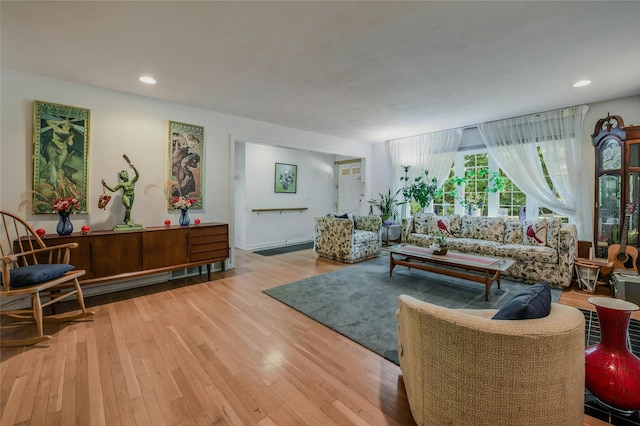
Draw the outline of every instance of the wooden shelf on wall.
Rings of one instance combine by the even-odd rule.
[[[301,213],[308,210],[308,208],[306,207],[297,207],[293,208],[274,208],[256,209],[252,209],[252,212],[259,214],[261,213],[268,212],[279,212],[281,215],[283,212],[296,211]]]

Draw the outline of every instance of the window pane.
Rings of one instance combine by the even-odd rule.
[[[486,216],[488,211],[487,202],[488,174],[488,152],[479,154],[465,155],[464,160],[464,174],[467,180],[464,190],[464,202],[466,206],[474,205],[480,208],[483,216]]]
[[[506,184],[504,190],[499,193],[499,212],[511,218],[519,218],[521,209],[523,209],[526,205],[526,196],[510,179]],[[500,171],[500,176],[506,177],[502,171]]]
[[[455,213],[455,196],[456,190],[455,185],[450,181],[454,176],[454,167],[452,166],[449,176],[441,188],[438,194],[434,198],[433,204],[434,206],[434,212],[441,215],[451,215]]]

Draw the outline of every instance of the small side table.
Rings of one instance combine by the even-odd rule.
[[[574,266],[578,282],[579,288],[581,290],[588,293],[594,293],[595,291],[601,269],[605,267],[612,268],[613,262],[603,259],[597,258],[593,259],[581,258],[576,258],[574,261]]]
[[[402,225],[398,224],[394,224],[388,225],[383,224],[384,231],[383,240],[382,239],[383,246],[388,247],[390,246],[390,243],[401,243]],[[397,233],[397,238],[396,236]]]

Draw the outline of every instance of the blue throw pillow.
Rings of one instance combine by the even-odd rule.
[[[551,306],[551,294],[549,284],[543,281],[532,286],[514,297],[495,314],[491,319],[506,320],[532,319],[545,317],[550,314]]]
[[[10,284],[11,288],[20,288],[38,284],[61,277],[65,273],[74,269],[74,265],[64,264],[38,264],[36,265],[30,265],[17,268],[10,270]],[[2,280],[0,275],[0,285]]]

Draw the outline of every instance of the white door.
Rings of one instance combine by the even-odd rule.
[[[361,173],[361,161],[338,164],[338,211],[342,213],[345,212],[351,212],[355,214],[361,214],[361,203],[364,196],[363,191]]]

